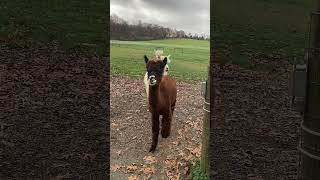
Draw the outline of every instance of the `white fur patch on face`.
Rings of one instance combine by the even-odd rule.
[[[144,78],[144,82],[146,90],[147,98],[148,100],[149,86],[148,74],[146,71]]]
[[[152,86],[156,85],[157,81],[158,80],[156,80],[154,75],[150,75],[152,76],[149,76],[148,81],[150,86]]]

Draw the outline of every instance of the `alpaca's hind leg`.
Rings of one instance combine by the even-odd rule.
[[[162,123],[161,134],[163,138],[166,138],[170,136],[171,130],[171,126],[173,115],[173,114],[175,107],[175,101],[171,106],[171,110],[169,114],[170,115],[164,115],[162,119]]]
[[[158,143],[159,129],[159,114],[152,114],[152,142],[151,146],[149,150],[149,152],[154,152]]]
[[[171,106],[171,114],[173,117],[173,113],[175,108],[176,100]]]
[[[171,122],[172,116],[170,115],[163,115],[162,121],[161,134],[163,138],[166,138],[170,136],[171,126]]]

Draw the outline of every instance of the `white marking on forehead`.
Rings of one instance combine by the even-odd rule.
[[[156,59],[161,60],[161,57],[163,53],[163,50],[156,50],[155,53]]]

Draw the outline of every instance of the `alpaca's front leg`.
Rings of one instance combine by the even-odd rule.
[[[149,152],[154,152],[158,143],[159,129],[159,114],[155,113],[153,113],[152,116],[152,144],[150,148]]]
[[[172,116],[170,115],[163,115],[162,121],[161,134],[163,138],[166,138],[170,136],[171,128],[171,124]],[[170,112],[169,114],[171,114]]]

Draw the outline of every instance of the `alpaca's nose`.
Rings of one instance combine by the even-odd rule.
[[[151,84],[155,84],[156,82],[155,76],[153,75],[152,75],[149,77],[150,81]]]

